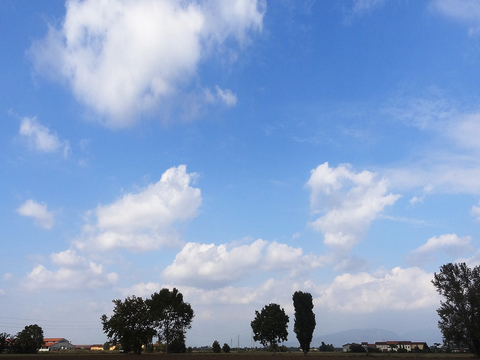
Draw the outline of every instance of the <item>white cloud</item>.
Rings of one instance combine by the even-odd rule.
[[[431,7],[446,16],[464,23],[469,26],[469,35],[476,35],[480,30],[480,5],[478,1],[472,0],[458,0],[454,1],[446,0],[435,0],[431,2]]]
[[[477,222],[478,221],[480,221],[480,207],[478,206],[473,205],[471,211],[471,215],[475,217],[476,217]]]
[[[3,280],[7,281],[11,279],[12,279],[13,275],[10,273],[8,272],[4,274],[2,278],[3,278]]]
[[[26,117],[22,119],[20,127],[19,133],[28,143],[31,148],[43,152],[51,153],[59,151],[62,151],[64,158],[68,157],[70,150],[70,145],[68,141],[60,141],[56,134],[46,127],[38,123],[35,117],[31,118]]]
[[[175,223],[191,219],[197,216],[197,210],[202,201],[200,189],[191,187],[190,183],[195,174],[187,174],[185,164],[168,169],[157,183],[151,184],[140,192],[135,194],[126,194],[120,199],[111,204],[98,206],[93,212],[96,218],[96,223],[85,225],[81,236],[74,242],[77,248],[83,250],[106,250],[116,248],[125,248],[135,252],[141,252],[159,248],[165,246],[178,246],[180,242],[179,237],[175,229]]]
[[[349,313],[371,313],[383,311],[411,310],[420,308],[431,307],[438,305],[438,296],[431,282],[433,275],[415,267],[403,269],[397,267],[389,271],[381,271],[371,274],[363,272],[356,274],[344,274],[336,277],[332,284],[317,287],[318,292],[314,303],[320,308]]]
[[[42,227],[46,229],[52,229],[54,222],[54,217],[53,213],[47,210],[47,205],[42,203],[42,204],[37,203],[33,200],[29,199],[16,210],[21,215],[31,217],[34,219],[35,224]]]
[[[100,115],[109,127],[129,127],[140,114],[148,112],[172,100],[195,76],[200,60],[215,53],[235,55],[226,50],[225,40],[233,38],[241,47],[249,42],[249,33],[256,31],[261,31],[265,6],[263,2],[254,0],[219,1],[213,0],[203,2],[189,1],[164,1],[144,0],[129,2],[114,0],[108,2],[70,0],[67,4],[65,20],[59,30],[51,25],[46,38],[32,44],[31,53],[36,69],[68,84],[78,100]],[[229,90],[217,89],[217,94],[228,106],[234,106],[237,97]]]
[[[209,288],[214,287],[221,287],[232,283],[254,272],[265,271],[287,271],[293,274],[303,270],[312,269],[323,265],[323,260],[312,255],[303,255],[303,250],[274,242],[270,242],[259,239],[249,245],[233,246],[226,244],[221,245],[189,243],[178,253],[173,263],[163,271],[162,276],[168,281],[178,284]]]
[[[455,234],[445,234],[438,237],[435,236],[428,239],[426,243],[410,253],[407,258],[407,261],[412,264],[422,264],[435,259],[435,254],[441,252],[445,252],[453,256],[458,256],[465,253],[471,252],[474,249],[471,245],[471,237],[467,236],[460,238]]]
[[[348,251],[358,243],[372,221],[376,219],[387,205],[393,205],[401,195],[387,194],[387,183],[385,179],[377,180],[374,173],[367,171],[355,173],[350,170],[348,165],[341,165],[336,168],[330,168],[327,162],[311,171],[311,176],[306,185],[312,190],[310,198],[311,208],[315,213],[324,212],[325,214],[309,224],[315,229],[324,233],[324,242],[337,253]]]
[[[30,291],[45,290],[70,290],[93,289],[105,287],[114,285],[118,279],[118,275],[114,272],[106,274],[103,270],[103,266],[92,261],[88,261],[82,258],[83,265],[73,268],[66,266],[61,266],[58,270],[54,271],[48,270],[45,266],[41,265],[36,266],[30,273],[28,273],[22,284],[24,288]]]

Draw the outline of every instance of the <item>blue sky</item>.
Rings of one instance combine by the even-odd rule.
[[[64,337],[77,344],[105,342],[99,316],[112,313],[112,299],[134,295],[146,297],[164,287],[178,287],[195,311],[193,326],[187,335],[187,345],[202,345],[239,339],[243,347],[251,344],[250,320],[265,304],[276,302],[293,315],[291,296],[297,290],[312,292],[317,318],[316,336],[354,328],[382,328],[401,333],[418,330],[436,334],[438,298],[430,281],[442,263],[458,261],[479,265],[480,175],[480,103],[480,5],[474,1],[388,1],[376,0],[304,2],[221,1],[187,2],[141,0],[134,2],[30,1],[28,5],[13,1],[0,2],[0,44],[4,50],[0,60],[0,174],[1,200],[0,331],[15,333],[31,322],[42,326],[46,337]]]

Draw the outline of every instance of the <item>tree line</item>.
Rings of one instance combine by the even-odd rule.
[[[30,354],[37,353],[43,344],[44,340],[43,331],[41,327],[36,324],[26,326],[26,327],[21,331],[15,335],[11,335],[6,333],[0,333],[0,354],[4,353],[21,354]]]

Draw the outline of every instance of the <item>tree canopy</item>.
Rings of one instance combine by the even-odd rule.
[[[286,314],[283,308],[282,308],[277,304],[271,303],[271,304],[264,306],[261,312],[255,311],[255,317],[251,324],[254,335],[254,341],[260,341],[265,348],[269,344],[274,350],[278,342],[286,341],[288,336],[287,325],[288,327],[289,318]]]
[[[191,323],[194,316],[194,312],[189,303],[184,302],[182,294],[175,288],[171,291],[165,287],[158,293],[152,294],[150,299],[145,300],[149,309],[152,325],[155,330],[159,340],[165,342],[166,348],[165,352],[168,353],[169,347],[173,343],[181,343],[174,345],[177,347],[183,345],[182,351],[185,347],[185,334],[186,330],[191,328]]]
[[[155,332],[151,325],[148,308],[144,300],[140,297],[133,296],[126,298],[123,302],[118,299],[112,301],[115,305],[112,316],[109,320],[106,315],[102,315],[101,319],[104,331],[112,343],[121,343],[123,350],[127,353],[131,351],[137,354],[141,353],[143,345],[147,345],[151,343]]]
[[[37,353],[39,349],[40,349],[44,342],[44,336],[42,328],[36,324],[32,325],[27,325],[22,331],[17,334],[17,339],[19,348],[21,353],[31,353],[29,354]]]
[[[294,331],[299,342],[302,350],[305,356],[309,352],[314,330],[316,325],[315,316],[313,312],[313,301],[311,293],[304,293],[300,291],[296,291],[293,295],[294,315]]]
[[[454,264],[450,263],[440,267],[439,273],[435,273],[432,282],[441,296],[446,300],[441,301],[441,305],[437,312],[440,318],[438,324],[446,344],[454,344],[458,346],[467,346],[476,356],[480,356],[480,265],[470,269],[465,263]]]

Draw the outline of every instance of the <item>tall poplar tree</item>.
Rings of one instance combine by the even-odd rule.
[[[305,356],[309,352],[313,334],[316,325],[315,316],[313,312],[313,301],[311,293],[304,293],[300,291],[296,291],[293,295],[293,301],[295,313],[294,314],[294,331],[299,342],[302,350]]]

